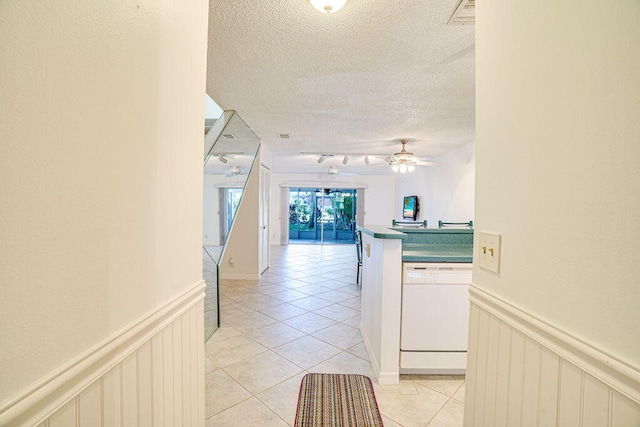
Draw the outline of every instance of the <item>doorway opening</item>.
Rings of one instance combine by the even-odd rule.
[[[289,243],[302,244],[355,244],[356,212],[356,189],[307,188],[289,188]]]
[[[232,224],[243,194],[244,188],[221,188],[219,193],[220,199],[220,245],[223,246],[226,241],[231,228]]]

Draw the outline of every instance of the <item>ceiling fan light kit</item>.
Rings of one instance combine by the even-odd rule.
[[[341,9],[345,4],[347,0],[310,0],[310,1],[314,8],[323,13],[333,13]]]
[[[229,178],[235,176],[240,175],[242,174],[242,170],[236,165],[233,165],[227,172],[226,170],[225,176]]]

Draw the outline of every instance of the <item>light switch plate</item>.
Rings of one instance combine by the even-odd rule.
[[[495,273],[499,273],[500,269],[501,247],[501,234],[480,231],[478,235],[479,239],[479,243],[477,249],[478,251],[477,256],[479,266]]]

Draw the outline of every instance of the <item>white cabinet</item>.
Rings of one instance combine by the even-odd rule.
[[[467,348],[469,308],[468,287],[471,282],[472,263],[411,263],[403,263],[401,342],[400,368],[411,370],[422,370],[428,373],[463,373],[466,367],[466,354]]]

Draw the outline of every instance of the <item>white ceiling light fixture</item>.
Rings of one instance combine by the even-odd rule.
[[[323,153],[318,160],[317,163],[320,164],[325,160],[325,156]]]
[[[242,173],[241,169],[236,165],[232,166],[225,174],[226,177],[231,177],[239,175],[243,174]]]
[[[405,149],[405,145],[410,141],[407,139],[401,139],[402,148],[400,152],[393,154],[393,159],[390,164],[393,171],[402,175],[406,173],[411,172],[415,169],[415,165],[417,162],[416,158],[414,158],[413,153],[407,152]]]
[[[310,1],[314,8],[323,13],[333,13],[341,9],[345,4],[347,0],[310,0]]]

